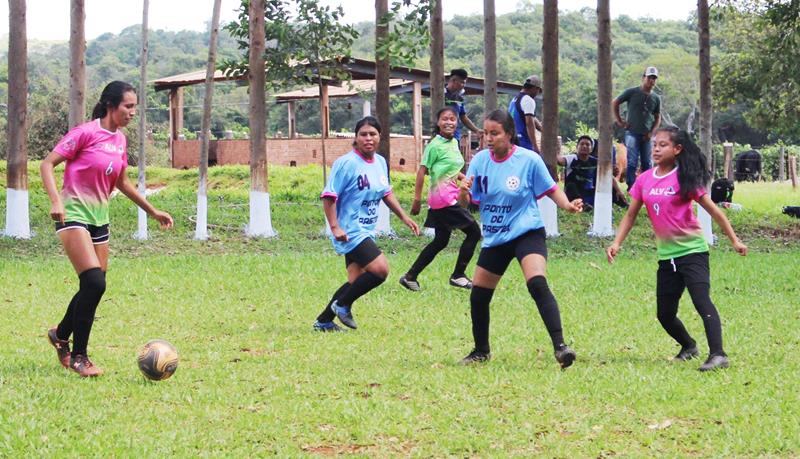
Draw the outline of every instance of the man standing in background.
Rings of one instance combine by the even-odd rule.
[[[460,143],[461,139],[461,126],[465,126],[471,131],[479,136],[483,132],[468,118],[463,95],[468,76],[467,70],[462,69],[453,69],[448,77],[448,81],[445,87],[445,105],[454,107],[458,114],[459,122],[453,137]]]
[[[523,85],[523,89],[510,101],[508,110],[514,120],[517,133],[517,144],[522,147],[533,151],[539,153],[536,138],[536,132],[541,131],[542,127],[535,114],[536,106],[535,97],[542,92],[542,83],[540,78],[535,75],[531,75],[525,81]]]

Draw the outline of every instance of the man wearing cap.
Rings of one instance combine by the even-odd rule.
[[[617,125],[626,129],[624,140],[627,151],[627,158],[626,181],[629,189],[633,186],[639,161],[641,159],[641,172],[651,168],[651,136],[658,129],[661,119],[660,111],[661,105],[661,99],[653,90],[659,73],[655,67],[647,67],[643,74],[641,86],[627,89],[613,101],[613,111]],[[627,118],[624,122],[620,115],[619,104],[627,102]]]
[[[531,75],[525,81],[523,85],[523,89],[510,101],[508,109],[514,120],[517,133],[518,146],[537,152],[536,132],[542,128],[541,124],[535,114],[536,104],[534,98],[542,92],[542,83],[540,78],[535,75]]]
[[[459,117],[459,122],[454,133],[454,137],[460,144],[461,134],[461,129],[462,125],[467,127],[471,131],[479,135],[483,132],[468,118],[463,96],[468,74],[465,69],[453,69],[448,77],[448,81],[445,87],[445,105],[455,107]]]

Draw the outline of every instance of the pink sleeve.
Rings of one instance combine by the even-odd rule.
[[[694,192],[690,194],[690,199],[697,201],[705,195],[708,193],[704,187],[698,187]]]
[[[70,130],[56,145],[53,151],[70,160],[74,158],[76,155],[84,146],[86,138],[86,134],[81,125],[79,125]]]
[[[632,187],[630,188],[629,192],[632,198],[638,201],[642,201],[642,195],[641,184],[642,180],[640,180],[638,176],[637,179],[634,183]],[[641,176],[643,174],[640,174],[640,178]]]

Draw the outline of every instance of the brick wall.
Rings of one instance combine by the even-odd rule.
[[[320,138],[301,138],[297,139],[267,139],[268,164],[290,166],[294,161],[294,165],[321,164],[322,158],[322,146]],[[210,164],[224,165],[229,164],[249,164],[250,153],[248,140],[215,140],[210,143],[209,156]],[[416,171],[419,161],[415,156],[414,138],[409,137],[393,137],[391,141],[391,170],[409,172]],[[200,140],[173,140],[172,145],[172,167],[185,169],[199,167]],[[337,158],[352,150],[352,138],[331,138],[325,140],[327,163],[329,167]]]

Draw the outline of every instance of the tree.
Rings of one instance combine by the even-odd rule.
[[[140,70],[140,81],[138,101],[139,105],[139,142],[138,171],[138,191],[142,196],[146,196],[146,180],[145,171],[146,161],[145,154],[147,139],[146,133],[147,89],[147,68],[148,46],[148,20],[149,0],[143,0],[143,13],[141,39]],[[134,237],[140,240],[144,240],[148,239],[147,219],[147,213],[142,209],[138,207],[138,230]]]
[[[723,0],[715,9],[714,27],[722,52],[713,67],[716,83],[715,95],[721,109],[743,103],[747,107],[744,112],[745,119],[753,126],[793,140],[800,139],[800,84],[800,0]]]
[[[208,239],[207,220],[207,181],[210,135],[211,113],[213,93],[213,80],[215,68],[221,0],[214,0],[211,26],[210,31],[205,83],[205,94],[203,106],[203,115],[201,129],[202,138],[199,169],[199,179],[195,239],[204,240]]]
[[[597,0],[597,29],[598,33],[597,48],[597,113],[599,137],[598,152],[598,164],[595,203],[593,225],[591,233],[596,236],[605,237],[613,235],[612,216],[612,153],[613,119],[611,111],[612,97],[612,77],[611,34],[609,0]]]
[[[276,234],[272,227],[271,222],[268,181],[268,160],[266,152],[266,141],[265,137],[266,113],[265,72],[261,69],[265,68],[265,12],[266,4],[265,0],[251,0],[249,7],[249,64],[248,79],[249,87],[250,167],[250,176],[251,180],[250,195],[250,219],[247,231],[248,236],[272,237]]]
[[[436,113],[444,104],[444,89],[445,85],[444,76],[445,72],[444,67],[444,38],[442,8],[442,0],[432,0],[432,11],[430,23],[430,33],[431,37],[430,50],[430,119],[434,121]]]
[[[697,5],[698,24],[699,62],[700,97],[700,148],[706,155],[707,169],[713,171],[712,162],[713,158],[712,149],[712,109],[710,45],[709,20],[709,13],[708,0],[698,0]],[[698,206],[698,217],[708,242],[713,244],[713,234],[710,214],[703,208]],[[710,189],[710,182],[705,186]]]
[[[70,128],[82,123],[85,119],[86,68],[85,57],[86,50],[85,31],[85,0],[71,0],[70,15],[70,22],[71,26],[70,33],[70,101],[69,124]]]
[[[491,112],[497,108],[497,65],[496,42],[496,28],[495,5],[494,0],[484,0],[484,100],[485,112]]]
[[[391,124],[390,113],[389,82],[390,58],[388,52],[381,52],[381,46],[388,44],[389,27],[388,21],[385,17],[388,13],[388,0],[375,0],[376,22],[375,34],[376,90],[376,110],[377,118],[382,128],[378,152],[383,156],[387,163],[387,167],[391,170],[390,163],[390,136]]]
[[[4,235],[16,238],[27,239],[31,237],[29,218],[26,129],[28,84],[27,63],[26,4],[25,0],[9,0],[9,12],[8,91],[7,102],[8,118],[7,125],[8,147],[6,203],[6,223]]]
[[[558,9],[557,0],[544,0],[544,9],[543,38],[542,45],[543,91],[543,128],[541,146],[542,156],[553,179],[557,179],[557,158],[559,146],[558,137],[558,55],[559,51],[558,36]],[[557,207],[553,201],[547,198],[539,200],[542,218],[548,235],[554,236],[559,235],[557,221]]]

